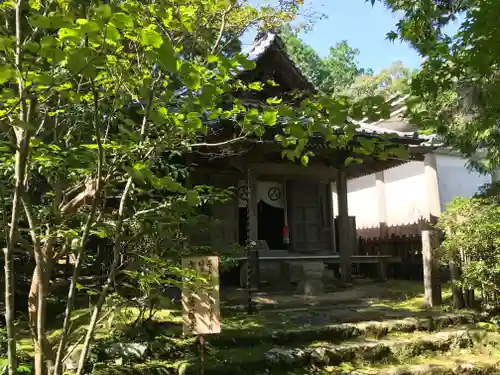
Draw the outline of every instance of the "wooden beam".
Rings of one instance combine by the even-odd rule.
[[[338,252],[338,250],[336,244],[336,238],[337,234],[335,228],[335,217],[334,202],[333,195],[334,189],[333,185],[334,183],[333,181],[329,181],[328,186],[328,198],[327,200],[331,230],[331,249],[332,247],[334,253]]]
[[[339,170],[337,174],[336,185],[337,190],[338,208],[339,215],[338,216],[338,226],[339,246],[340,258],[341,278],[343,283],[349,282],[351,278],[351,265],[352,245],[349,236],[348,198],[347,183],[347,178],[345,170]]]
[[[257,177],[255,172],[253,169],[249,168],[247,172],[247,178],[248,198],[248,226],[249,224],[248,233],[248,241],[258,241],[258,227],[257,218],[258,206],[257,187]]]
[[[386,197],[385,180],[384,171],[380,171],[375,174],[376,182],[376,192],[377,198],[378,214],[379,228],[380,232],[379,234],[381,238],[385,238],[389,237],[388,228],[388,218]]]
[[[336,178],[337,170],[330,167],[318,165],[310,165],[306,167],[289,163],[258,163],[250,165],[250,168],[257,173],[261,175],[276,175],[290,177],[294,177],[301,176],[310,178],[321,181],[329,181]]]

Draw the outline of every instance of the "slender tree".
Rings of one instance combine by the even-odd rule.
[[[199,191],[187,185],[169,165],[159,168],[154,166],[172,155],[182,155],[200,148],[217,150],[242,141],[258,142],[268,129],[283,125],[274,140],[284,147],[284,156],[307,164],[310,155],[306,140],[312,134],[321,134],[330,145],[341,148],[350,146],[355,134],[353,125],[346,122],[347,117],[377,117],[386,112],[382,100],[353,103],[333,100],[321,94],[302,95],[295,98],[270,98],[258,108],[247,108],[233,93],[244,91],[254,93],[273,83],[254,82],[244,83],[237,79],[241,71],[254,68],[255,64],[237,52],[234,40],[251,25],[266,27],[296,13],[299,1],[282,1],[279,8],[252,8],[247,2],[207,1],[101,1],[49,2],[19,0],[2,4],[0,28],[0,125],[3,147],[1,169],[6,195],[12,196],[12,205],[3,205],[3,215],[11,215],[6,253],[7,320],[9,339],[9,371],[14,374],[16,367],[11,253],[15,247],[24,247],[36,260],[29,297],[29,321],[35,346],[35,371],[37,375],[62,373],[62,362],[73,339],[70,324],[75,304],[82,267],[92,250],[87,246],[90,236],[107,237],[112,240],[112,257],[106,279],[92,308],[91,321],[86,334],[77,373],[83,372],[96,327],[116,277],[127,222],[145,223],[160,212],[174,212],[173,205],[183,200],[196,207],[201,201]],[[48,297],[55,282],[53,270],[58,261],[71,255],[76,258],[68,290],[62,331],[56,342],[49,339],[46,325]],[[234,127],[235,135],[212,143],[207,120],[227,123]],[[381,152],[387,157],[397,150],[387,143],[374,140],[359,147],[367,153]],[[20,239],[16,235],[21,224],[30,236]]]

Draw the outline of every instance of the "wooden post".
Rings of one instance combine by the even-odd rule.
[[[254,171],[249,169],[247,178],[248,190],[248,221],[249,228],[248,229],[248,241],[258,241],[258,227],[257,218],[258,208],[257,185],[257,179]]]
[[[283,243],[286,247],[287,250],[290,250],[290,238],[289,223],[288,202],[288,188],[287,190],[288,181],[285,177],[282,181],[283,187],[283,196],[284,214],[284,218],[283,239]],[[286,227],[286,232],[288,236],[288,237],[285,238],[284,233],[285,235],[285,229]]]
[[[425,155],[424,166],[424,172],[425,176],[427,193],[429,214],[422,230],[422,250],[423,262],[424,294],[425,303],[430,307],[440,305],[442,301],[439,268],[436,258],[435,252],[439,246],[438,230],[434,227],[441,212],[437,173],[436,156],[433,152]]]
[[[254,246],[258,238],[257,207],[257,182],[255,174],[252,170],[248,169],[247,172],[247,214],[248,218],[247,239],[246,249],[247,253],[247,284],[248,302],[247,310],[248,314],[252,314],[254,312],[253,305],[253,289],[258,289],[260,281],[258,275],[259,268],[258,261],[258,255],[256,262],[255,259]]]
[[[389,234],[388,229],[388,219],[386,199],[385,182],[384,171],[380,171],[375,174],[376,182],[376,189],[378,212],[378,217],[380,234],[380,238],[388,238]]]
[[[381,257],[379,253],[378,264],[378,276],[380,281],[386,281],[387,279],[387,265],[386,260]]]
[[[349,237],[349,228],[348,205],[347,178],[345,170],[341,169],[338,171],[336,183],[338,206],[338,225],[339,247],[340,259],[341,279],[343,283],[349,282],[351,278],[350,272],[351,268],[352,242]]]
[[[495,183],[499,181],[500,179],[500,170],[498,169],[494,169],[491,174],[491,183]]]
[[[199,334],[200,357],[200,375],[204,375],[205,373],[205,368],[204,351],[205,347],[204,336]]]
[[[335,226],[335,214],[334,205],[333,192],[334,190],[332,181],[329,181],[328,189],[329,200],[328,198],[329,215],[331,235],[332,252],[335,253],[338,251],[336,243],[336,235],[337,237]]]

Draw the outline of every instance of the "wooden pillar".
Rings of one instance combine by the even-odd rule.
[[[387,210],[386,197],[385,182],[384,171],[380,171],[375,174],[376,182],[376,192],[377,198],[378,212],[379,230],[380,230],[379,234],[380,238],[386,238],[389,236],[388,225],[388,217]]]
[[[260,285],[260,270],[258,250],[253,250],[254,244],[258,239],[258,207],[257,176],[254,170],[248,169],[247,173],[248,203],[248,236],[250,256],[248,262],[248,267],[250,267],[251,276],[249,277],[250,287],[255,290],[258,290]]]
[[[441,212],[437,173],[436,156],[433,152],[425,155],[424,166],[424,170],[426,185],[429,214],[422,230],[422,249],[423,263],[424,293],[425,303],[431,307],[439,305],[442,303],[439,267],[436,257],[436,251],[439,246],[439,231],[434,227]]]
[[[498,169],[496,169],[492,171],[491,176],[491,182],[494,183],[498,182],[500,179],[500,170]]]
[[[336,239],[337,233],[336,235],[335,220],[335,214],[334,203],[333,194],[334,190],[333,183],[335,182],[330,181],[328,187],[328,193],[329,197],[328,201],[329,213],[329,217],[331,229],[330,237],[332,251],[334,253],[338,252],[337,246],[336,243]]]
[[[344,283],[349,282],[351,278],[351,268],[352,242],[349,236],[348,204],[347,179],[345,170],[341,169],[338,171],[336,183],[338,206],[338,226],[339,246],[340,259],[341,279]]]
[[[257,177],[254,171],[249,169],[247,178],[248,194],[248,231],[248,241],[258,241],[258,227],[257,218],[258,208],[257,185]]]

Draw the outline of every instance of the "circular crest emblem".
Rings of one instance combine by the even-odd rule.
[[[271,201],[276,201],[280,199],[281,197],[281,192],[279,188],[275,187],[271,187],[268,191],[268,196]]]
[[[238,197],[243,200],[248,200],[248,187],[245,185],[238,187]]]

